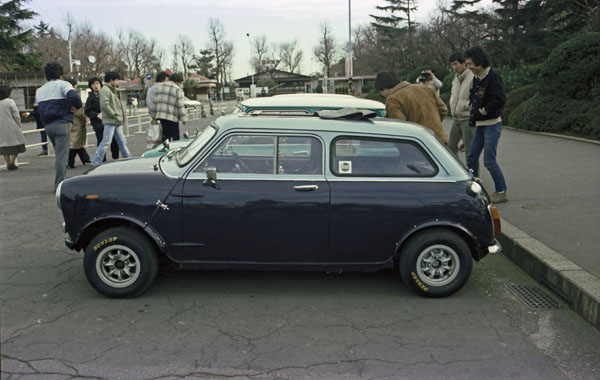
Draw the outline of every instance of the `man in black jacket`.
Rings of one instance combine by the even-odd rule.
[[[491,202],[496,203],[507,202],[507,187],[504,176],[496,160],[496,152],[502,128],[501,112],[506,101],[502,80],[499,74],[491,69],[489,57],[481,47],[476,46],[469,49],[465,52],[465,61],[469,69],[473,72],[474,76],[469,99],[471,108],[469,124],[476,127],[471,147],[467,157],[467,165],[473,172],[475,176],[479,176],[479,158],[483,150],[484,154],[484,166],[488,169],[495,185],[495,191],[491,196]]]
[[[92,90],[87,99],[85,106],[85,115],[89,117],[95,133],[98,147],[103,137],[104,126],[101,117],[101,112],[99,100],[99,93],[102,86],[100,79],[96,77],[89,79],[88,84]],[[114,138],[111,142],[110,148],[112,156],[115,160],[119,158],[119,150],[118,145]],[[106,162],[106,157],[102,160]]]

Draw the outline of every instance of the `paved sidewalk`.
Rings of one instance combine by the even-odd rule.
[[[573,308],[591,323],[600,329],[600,257],[599,253],[600,239],[597,212],[600,208],[600,142],[539,133],[532,133],[504,127],[498,150],[498,162],[504,173],[508,187],[508,202],[497,205],[504,222],[502,240],[505,254],[537,280],[545,284],[567,300]],[[480,175],[487,190],[494,192],[493,181],[480,160]],[[444,121],[444,129],[449,132],[452,122],[449,118]],[[464,153],[460,152],[459,156],[464,163]]]

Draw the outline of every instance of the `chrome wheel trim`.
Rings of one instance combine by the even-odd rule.
[[[439,287],[444,286],[452,282],[458,275],[460,268],[460,260],[455,250],[448,246],[440,244],[427,247],[420,254],[417,259],[416,268],[419,278],[424,283],[433,287]]]
[[[96,261],[96,271],[101,281],[107,285],[114,288],[123,288],[131,285],[137,280],[140,274],[141,265],[138,257],[134,251],[127,247],[122,245],[113,245],[103,249],[98,255]]]

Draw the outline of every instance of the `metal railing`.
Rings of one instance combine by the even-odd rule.
[[[147,113],[141,114],[129,116],[125,117],[125,123],[123,127],[125,137],[128,137],[132,134],[142,134],[147,132],[145,131],[150,123],[151,119]],[[188,109],[188,121],[200,119],[207,116],[202,106],[198,108]],[[48,155],[54,155],[52,144],[48,141],[42,142],[26,145],[27,149],[35,148],[44,146],[48,146]],[[24,131],[22,132],[24,136],[31,135],[45,131],[45,127],[40,129],[36,129]],[[95,132],[86,132],[86,136],[95,136]],[[86,147],[91,146],[89,143]]]

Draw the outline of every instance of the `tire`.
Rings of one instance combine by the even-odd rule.
[[[453,294],[462,288],[466,283],[471,273],[473,261],[469,247],[461,237],[453,232],[441,229],[435,229],[422,232],[411,238],[400,254],[399,268],[403,281],[413,289],[417,294],[427,297],[445,297]]]
[[[134,297],[144,292],[152,283],[156,277],[158,269],[158,258],[155,246],[143,233],[133,229],[124,227],[119,227],[106,230],[97,235],[90,243],[86,249],[84,256],[84,270],[89,283],[100,293],[108,297],[117,298]]]

